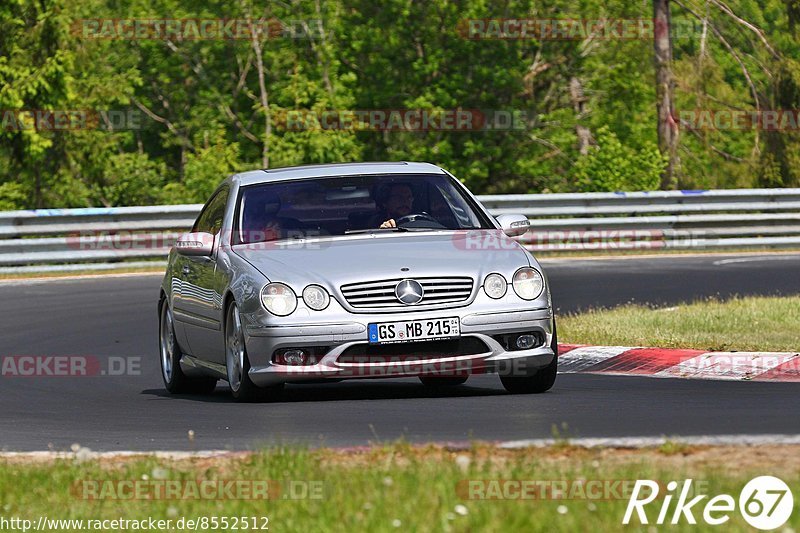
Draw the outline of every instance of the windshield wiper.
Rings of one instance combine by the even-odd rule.
[[[400,227],[389,227],[385,228],[372,228],[353,230],[349,230],[345,231],[345,235],[355,234],[359,234],[375,232],[384,232],[388,231],[401,232],[406,232],[410,230],[408,228]]]

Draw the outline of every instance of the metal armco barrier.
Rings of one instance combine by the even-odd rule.
[[[690,250],[800,247],[800,189],[734,189],[736,190],[504,195],[479,196],[479,200],[494,214],[519,213],[527,215],[531,222],[531,230],[520,240],[532,251],[558,252],[567,251],[600,251],[681,249]],[[86,268],[108,269],[142,264],[143,260],[164,260],[177,235],[190,228],[202,205],[187,205],[68,209],[0,212],[0,271],[31,270],[58,270]]]

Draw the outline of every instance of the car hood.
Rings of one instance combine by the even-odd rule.
[[[494,272],[502,273],[509,281],[518,268],[535,264],[530,254],[515,241],[509,238],[499,230],[474,230],[454,232],[418,232],[361,234],[334,238],[325,238],[291,242],[287,241],[234,246],[234,251],[257,269],[271,281],[286,283],[299,293],[308,284],[317,283],[335,292],[341,285],[357,282],[408,277],[451,276],[468,276],[480,283],[487,274]]]

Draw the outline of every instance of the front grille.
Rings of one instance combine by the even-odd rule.
[[[350,306],[357,309],[366,308],[377,308],[408,307],[397,299],[395,292],[396,285],[404,279],[413,279],[421,284],[424,291],[423,299],[413,306],[418,306],[466,301],[472,293],[473,283],[472,277],[429,277],[427,278],[403,278],[348,284],[341,287],[342,294]]]

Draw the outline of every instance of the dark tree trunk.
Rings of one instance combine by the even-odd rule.
[[[578,143],[579,152],[582,156],[588,154],[590,146],[595,142],[590,130],[579,122],[585,115],[587,111],[585,105],[587,98],[585,97],[581,81],[576,77],[571,77],[569,86],[571,99],[575,113],[576,126],[575,126]]]
[[[674,82],[671,69],[672,53],[670,34],[670,11],[669,0],[654,0],[654,43],[656,79],[656,89],[658,122],[657,126],[658,144],[660,152],[668,158],[668,163],[661,180],[661,188],[665,190],[676,188],[679,163],[677,152],[679,133],[678,125],[675,119],[673,96]]]

